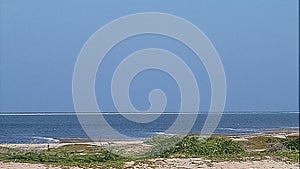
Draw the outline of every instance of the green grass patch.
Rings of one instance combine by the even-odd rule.
[[[183,139],[183,136],[179,135],[175,135],[171,136],[156,136],[146,140],[145,143],[153,146],[151,151],[144,154],[143,156],[146,157],[154,157],[158,156],[174,147],[177,144]]]
[[[184,138],[175,146],[161,155],[164,157],[228,157],[232,156],[233,157],[237,157],[244,153],[245,152],[243,147],[242,147],[240,143],[234,141],[226,137],[211,137],[207,139],[200,139],[199,137],[191,136],[187,136]]]
[[[258,136],[256,137],[252,137],[245,141],[240,142],[246,149],[252,151],[250,150],[266,149],[272,145],[273,144],[279,142],[281,142],[285,139],[279,138],[277,138],[269,136]]]
[[[271,153],[266,155],[268,155],[279,160],[287,162],[295,163],[299,163],[299,151],[278,151],[276,152]]]
[[[116,168],[122,168],[125,158],[118,155],[112,153],[98,146],[89,145],[81,144],[77,144],[75,145],[68,145],[57,148],[52,149],[38,152],[23,152],[13,149],[5,148],[1,148],[6,151],[0,151],[0,160],[2,161],[25,162],[36,163],[51,164],[63,166],[69,166],[92,167],[104,167],[113,166]]]
[[[299,136],[298,138],[286,139],[283,141],[283,143],[286,147],[287,149],[292,150],[299,151],[300,149],[300,141]]]

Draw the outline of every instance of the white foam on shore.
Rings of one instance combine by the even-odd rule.
[[[37,136],[36,137],[32,137],[33,139],[46,140],[48,142],[53,143],[57,143],[60,141],[57,139],[45,137],[41,137]]]
[[[236,131],[252,132],[258,131],[258,129],[250,129],[236,128],[216,128],[222,130]]]

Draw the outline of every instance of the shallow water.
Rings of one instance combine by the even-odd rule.
[[[0,113],[0,143],[38,143],[57,142],[59,138],[88,138],[81,126],[75,114],[73,113],[44,113]],[[264,132],[265,130],[282,129],[291,129],[299,127],[299,112],[231,112],[233,113],[228,112],[223,114],[220,122],[215,132],[219,134],[254,134]],[[181,133],[181,129],[185,124],[179,124],[174,132],[175,133],[165,133],[165,130],[169,128],[174,122],[178,114],[174,113],[169,113],[162,115],[157,119],[150,123],[136,123],[129,120],[120,115],[108,113],[104,115],[107,122],[117,131],[128,136],[136,138],[147,138],[155,135],[168,134],[177,134]],[[207,113],[199,113],[193,127],[190,132],[193,133],[200,133],[207,116]],[[108,136],[103,136],[103,138],[110,137]]]

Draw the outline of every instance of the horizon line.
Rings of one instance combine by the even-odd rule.
[[[0,116],[3,116],[8,115],[6,116],[12,115],[10,116],[25,115],[30,116],[30,115],[34,116],[51,115],[120,115],[124,114],[129,115],[155,115],[159,114],[164,115],[187,115],[200,114],[198,115],[205,114],[203,115],[210,114],[269,114],[288,113],[299,113],[299,111],[253,111],[246,111],[242,112],[221,112],[223,113],[217,112],[17,112],[19,113],[11,112],[0,112]]]

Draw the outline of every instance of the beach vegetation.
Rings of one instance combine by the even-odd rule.
[[[232,156],[236,157],[244,153],[245,151],[241,144],[230,139],[226,137],[215,136],[204,139],[194,136],[187,136],[181,140],[178,144],[162,154],[163,157],[227,157]]]
[[[207,138],[201,138],[194,135],[183,136],[177,135],[172,136],[158,136],[148,139],[144,143],[152,146],[151,151],[139,156],[122,156],[100,146],[89,144],[71,144],[65,145],[55,148],[51,148],[44,150],[37,151],[20,149],[0,146],[0,161],[9,162],[17,162],[40,163],[48,165],[61,166],[77,166],[85,168],[124,168],[124,163],[133,161],[136,164],[146,161],[150,158],[189,158],[198,157],[210,160],[211,162],[216,161],[235,161],[256,160],[271,159],[280,160],[291,163],[299,163],[299,138],[278,138],[267,136],[258,136],[250,137],[246,140],[237,141],[225,136],[214,136]]]
[[[299,137],[295,139],[286,139],[283,143],[286,147],[287,149],[292,150],[299,151],[300,149],[300,141]]]
[[[121,168],[125,159],[120,156],[110,152],[98,146],[91,145],[85,144],[73,144],[71,145],[67,145],[56,148],[50,148],[52,149],[36,152],[26,151],[22,151],[15,149],[3,147],[1,148],[0,159],[2,161],[24,162],[49,164],[63,166],[67,166],[94,167],[105,167],[112,166],[115,168]]]

